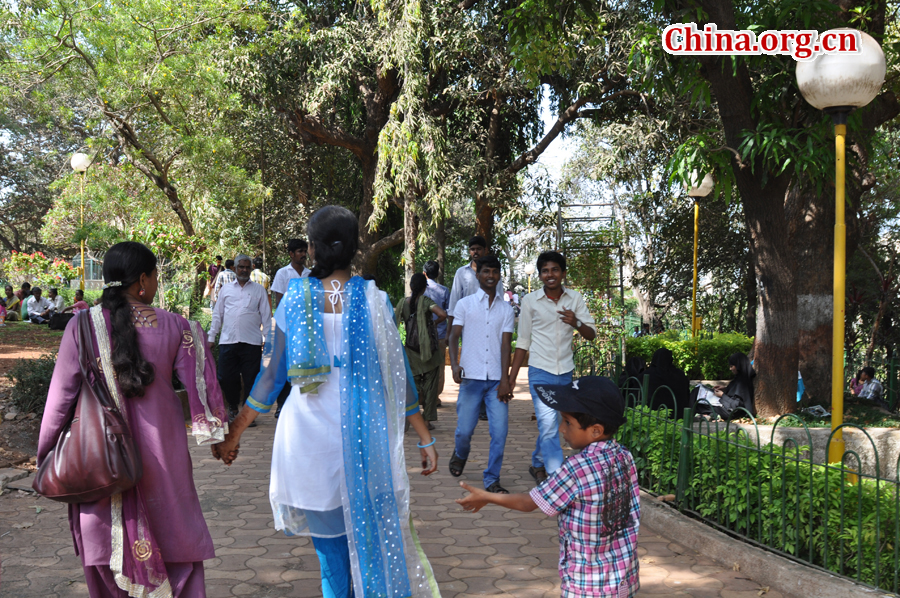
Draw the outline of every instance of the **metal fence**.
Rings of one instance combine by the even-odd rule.
[[[900,487],[896,481],[881,478],[876,447],[866,430],[849,424],[840,427],[857,429],[868,438],[875,456],[875,475],[864,474],[860,454],[847,450],[841,463],[825,465],[810,462],[812,438],[803,421],[790,414],[776,420],[768,444],[761,444],[758,428],[756,438],[730,422],[695,421],[691,410],[686,408],[677,422],[667,410],[652,411],[646,406],[653,403],[653,397],[647,397],[647,376],[642,380],[630,379],[625,383],[628,420],[616,437],[633,453],[642,489],[657,495],[670,495],[676,508],[727,533],[781,555],[882,590],[897,593],[900,585]],[[773,443],[778,426],[805,428],[807,445],[788,439],[780,445]],[[672,392],[663,386],[655,392]],[[895,469],[900,475],[900,458]],[[751,414],[743,415],[755,423]]]

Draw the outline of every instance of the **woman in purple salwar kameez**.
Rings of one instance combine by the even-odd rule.
[[[69,505],[69,517],[76,553],[81,557],[90,597],[205,598],[203,560],[215,557],[213,545],[195,489],[182,406],[172,386],[173,371],[187,389],[192,417],[191,433],[199,444],[221,443],[229,427],[212,357],[209,353],[201,326],[180,316],[150,307],[157,288],[156,258],[145,246],[131,242],[114,245],[105,256],[103,302],[77,317],[92,317],[95,350],[100,357],[105,381],[126,416],[142,457],[143,475],[134,489],[96,502]],[[62,340],[42,422],[38,451],[39,463],[55,445],[60,431],[71,418],[82,381],[79,368],[77,324],[71,321]]]

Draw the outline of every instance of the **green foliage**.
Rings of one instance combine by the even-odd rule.
[[[853,477],[838,468],[812,464],[807,458],[809,447],[765,445],[758,447],[743,434],[721,431],[694,433],[689,447],[682,447],[680,422],[674,424],[663,411],[653,413],[645,406],[628,409],[628,423],[616,436],[633,453],[641,486],[650,492],[666,494],[675,492],[679,471],[686,475],[682,507],[745,537],[832,571],[887,590],[894,590],[894,573],[898,565],[894,551],[900,527],[900,489],[896,482],[863,478],[853,484]]]
[[[0,263],[0,269],[7,280],[18,282],[30,281],[33,285],[48,287],[53,286],[63,286],[70,280],[77,278],[79,272],[70,264],[60,259],[50,259],[41,252],[31,254],[13,251],[9,258]]]
[[[35,413],[40,416],[43,412],[48,393],[50,383],[56,361],[56,353],[49,355],[44,355],[37,359],[23,360],[18,360],[6,376],[12,383],[11,399],[21,413]]]
[[[626,353],[627,357],[640,356],[649,364],[654,352],[660,348],[666,348],[672,351],[676,365],[691,379],[726,379],[732,376],[726,359],[734,352],[748,353],[753,346],[753,338],[738,333],[718,334],[710,338],[702,338],[698,340],[682,340],[677,331],[669,331],[659,335],[626,339]]]

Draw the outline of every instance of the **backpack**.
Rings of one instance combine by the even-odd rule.
[[[417,311],[412,311],[406,320],[405,324],[406,334],[405,347],[409,350],[418,353],[421,351],[420,338],[418,324]],[[427,335],[430,343],[432,354],[437,353],[437,336],[436,329],[433,318],[429,315],[426,319]]]

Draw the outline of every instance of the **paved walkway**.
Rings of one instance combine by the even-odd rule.
[[[526,514],[489,507],[476,514],[463,513],[453,501],[463,493],[447,470],[455,423],[454,404],[457,388],[448,377],[435,434],[441,462],[440,471],[427,479],[419,475],[417,467],[410,468],[416,529],[433,566],[444,598],[490,595],[508,598],[559,598],[557,522],[536,513]],[[208,598],[249,597],[320,597],[318,561],[308,538],[289,538],[274,530],[267,494],[271,446],[276,421],[270,416],[260,416],[260,425],[244,434],[240,459],[229,469],[211,457],[207,448],[193,447],[194,473],[204,512],[216,546],[217,558],[206,562]],[[54,598],[87,596],[80,562],[73,552],[65,505],[19,492],[7,493],[0,497],[0,598]],[[639,597],[692,596],[696,598],[782,598],[781,593],[766,590],[740,572],[724,569],[665,538],[660,531],[642,526],[639,541],[642,586]],[[526,386],[520,384],[510,410],[510,429],[501,483],[512,492],[526,492],[534,485],[527,471],[536,432]],[[481,472],[487,460],[487,426],[478,426],[464,480],[481,484]],[[412,438],[407,443],[408,454],[417,455]]]

